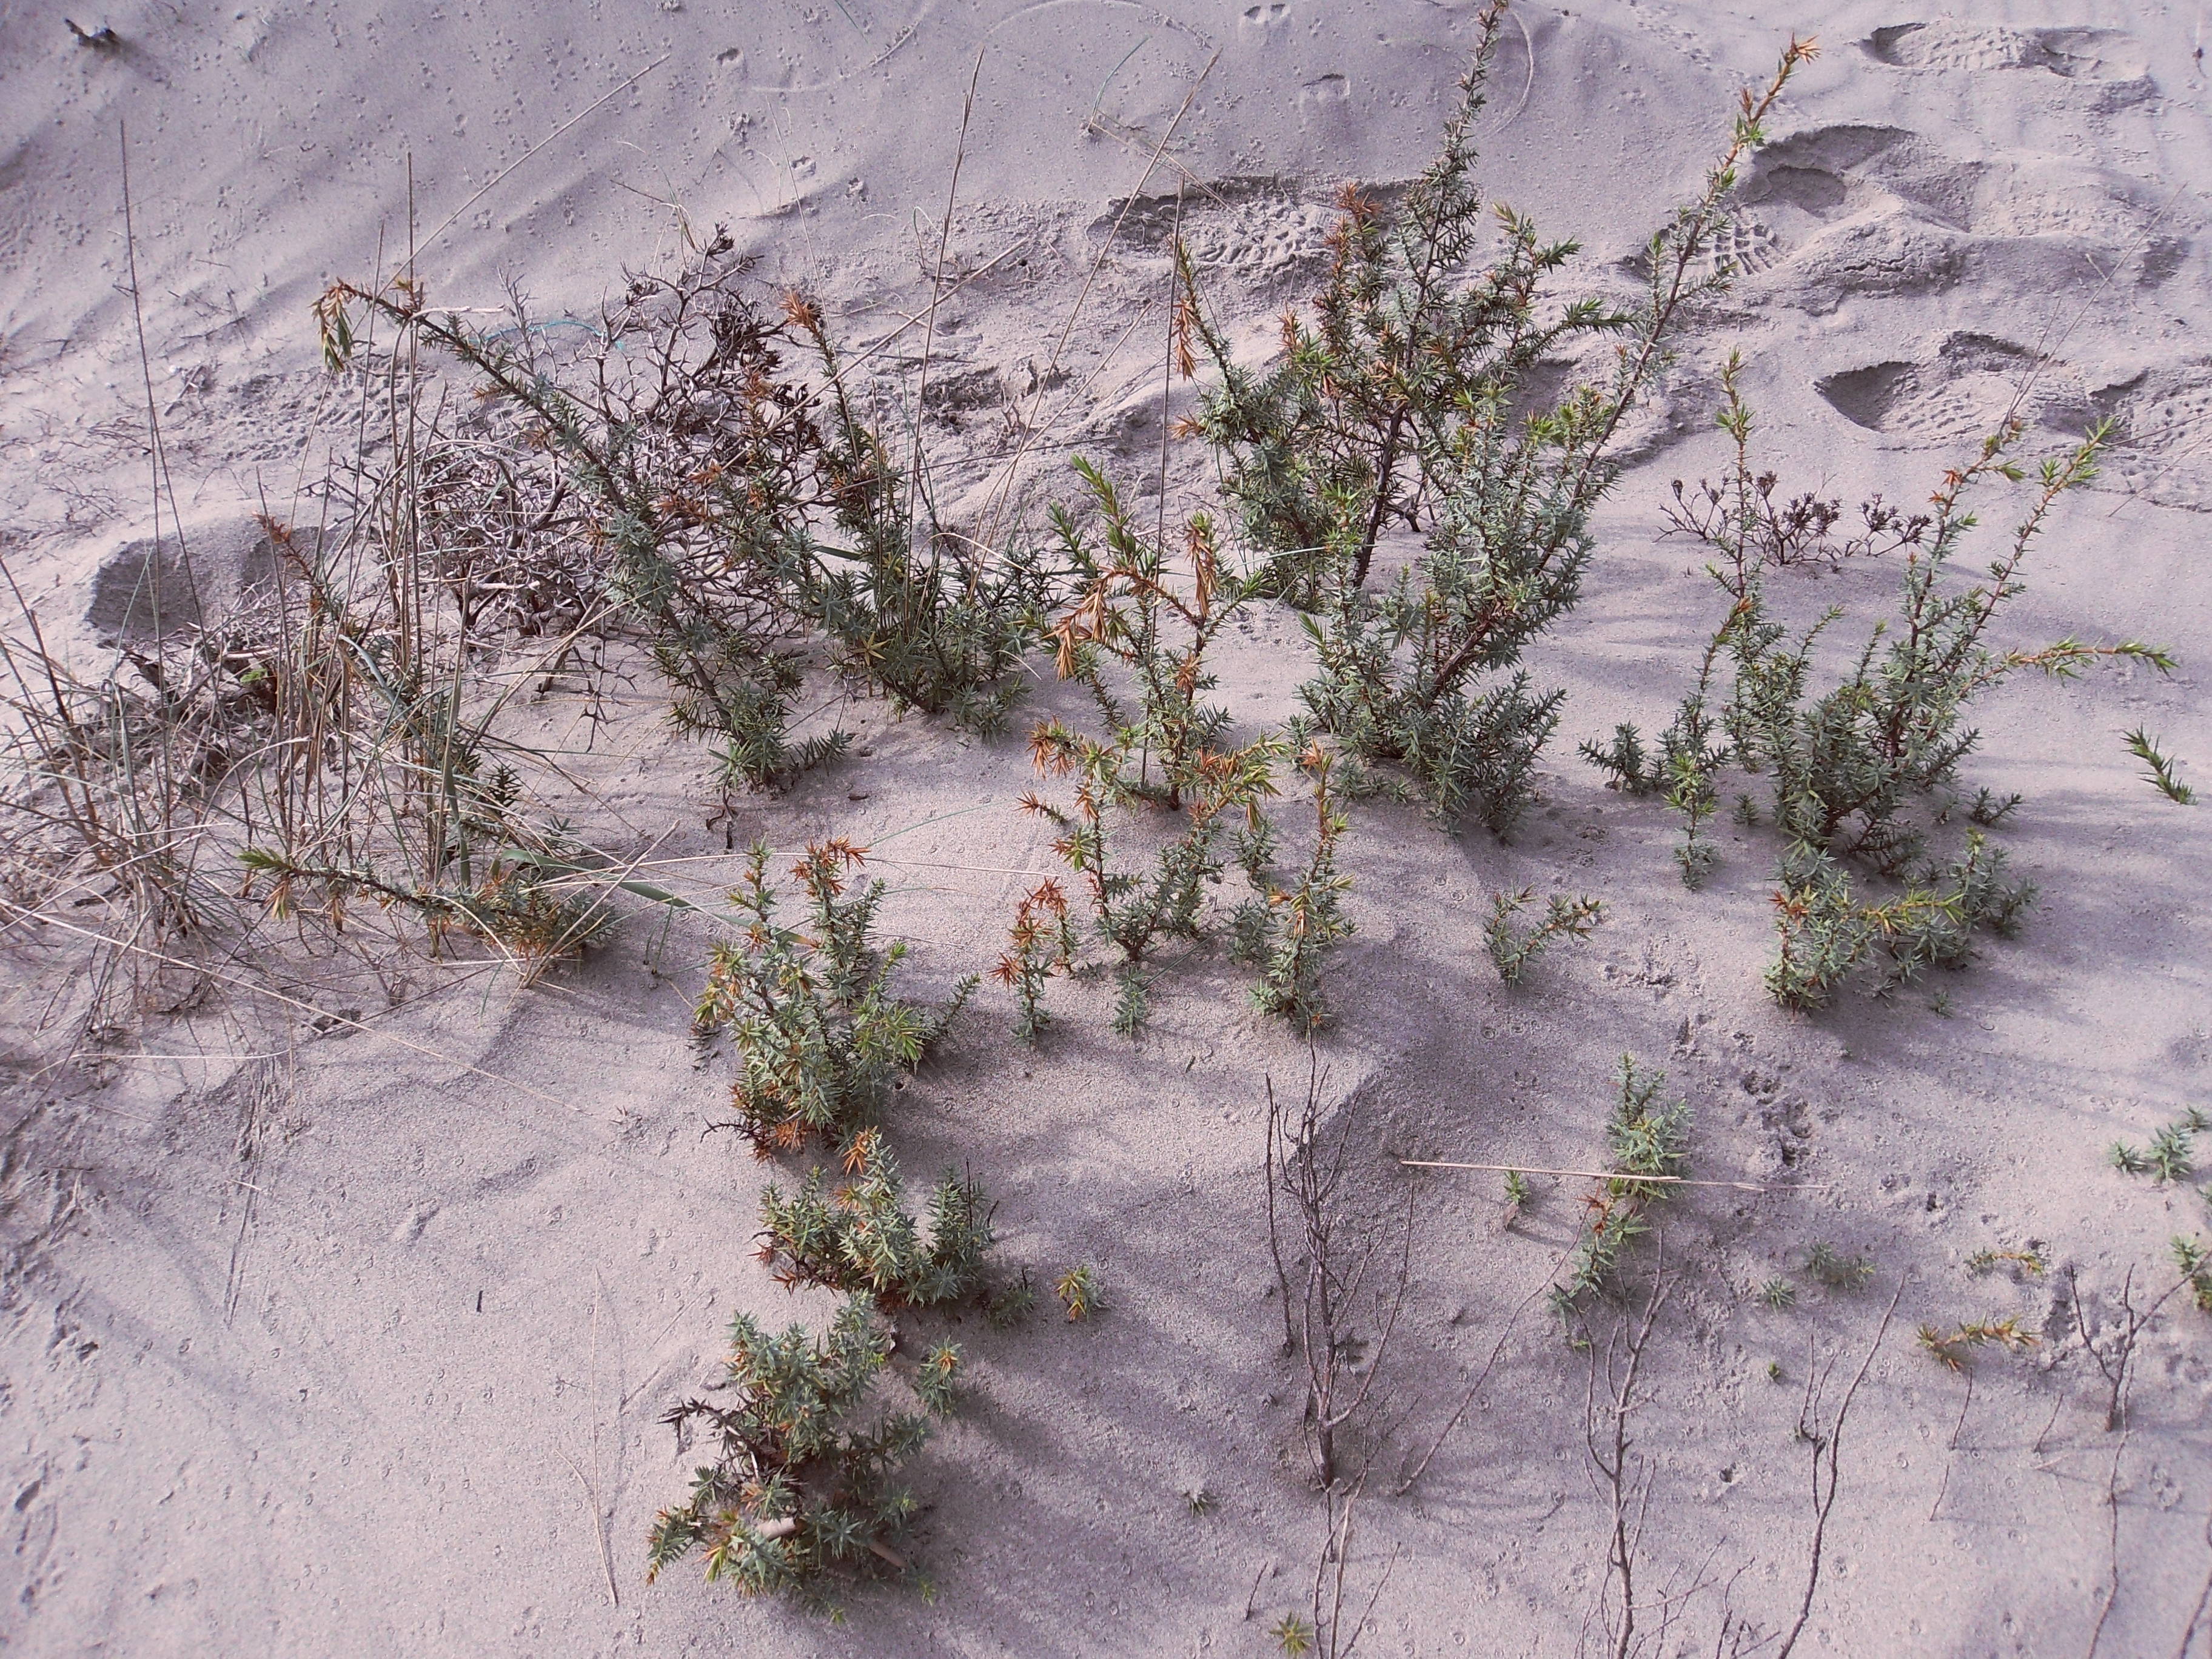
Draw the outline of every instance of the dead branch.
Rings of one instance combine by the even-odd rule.
[[[1788,1659],[1809,1620],[1824,1561],[1825,1532],[1840,1487],[1840,1459],[1843,1435],[1849,1411],[1881,1344],[1905,1285],[1902,1275],[1868,1347],[1825,1431],[1819,1425],[1820,1396],[1834,1365],[1833,1358],[1825,1365],[1815,1364],[1809,1352],[1805,1395],[1797,1428],[1798,1437],[1809,1448],[1809,1482],[1814,1522],[1805,1588],[1796,1619],[1777,1654],[1777,1659]]]

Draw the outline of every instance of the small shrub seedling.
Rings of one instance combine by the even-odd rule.
[[[1686,1143],[1692,1110],[1686,1100],[1660,1101],[1667,1073],[1638,1066],[1632,1056],[1622,1055],[1617,1076],[1615,1105],[1605,1127],[1609,1167],[1614,1172],[1584,1200],[1588,1212],[1578,1242],[1567,1257],[1562,1278],[1550,1291],[1550,1305],[1571,1332],[1588,1301],[1615,1279],[1626,1247],[1648,1229],[1644,1214],[1650,1203],[1665,1196],[1670,1183],[1650,1177],[1683,1177],[1688,1168]]]
[[[2212,1128],[2212,1113],[2191,1106],[2183,1116],[2159,1128],[2144,1147],[2115,1140],[2107,1149],[2107,1159],[2113,1167],[2129,1175],[2148,1176],[2165,1184],[2183,1182],[2195,1172],[2194,1146],[2197,1136]]]
[[[1787,1310],[1795,1305],[1796,1298],[1796,1288],[1787,1279],[1777,1277],[1765,1282],[1760,1289],[1760,1298],[1769,1309],[1778,1311]]]
[[[1806,1270],[1820,1283],[1832,1290],[1855,1291],[1864,1286],[1875,1272],[1875,1263],[1863,1254],[1855,1253],[1846,1257],[1824,1241],[1809,1247],[1805,1258]]]
[[[1064,891],[1056,881],[1047,879],[1019,900],[1009,933],[1009,946],[991,969],[991,976],[1012,992],[1017,1002],[1016,1036],[1021,1041],[1034,1047],[1053,1018],[1042,1006],[1043,990],[1050,976],[1072,973],[1079,947]]]
[[[1008,1329],[1023,1323],[1036,1309],[1036,1296],[1027,1268],[1024,1268],[1018,1280],[1005,1286],[989,1298],[985,1309],[987,1321],[994,1329]]]
[[[1097,1275],[1090,1266],[1085,1264],[1073,1267],[1063,1272],[1056,1280],[1054,1288],[1069,1322],[1079,1322],[1089,1319],[1104,1308],[1102,1288]]]
[[[714,1461],[696,1469],[689,1500],[658,1516],[648,1543],[648,1578],[697,1548],[705,1550],[708,1580],[730,1579],[747,1595],[786,1590],[814,1596],[824,1576],[861,1569],[871,1555],[902,1571],[906,1565],[890,1546],[916,1513],[914,1498],[890,1481],[927,1438],[930,1418],[951,1412],[960,1353],[949,1344],[930,1350],[908,1377],[921,1411],[888,1411],[869,1420],[863,1413],[893,1350],[893,1338],[863,1300],[848,1301],[822,1338],[797,1325],[772,1336],[742,1313],[732,1319],[722,1387],[736,1395],[732,1405],[687,1400],[663,1419],[682,1433],[696,1426],[709,1436]]]
[[[1986,1248],[1972,1254],[1966,1264],[1969,1273],[1978,1277],[2008,1266],[2032,1277],[2041,1277],[2047,1270],[2049,1264],[2039,1251],[2032,1248],[2016,1249]]]
[[[2034,1334],[2021,1329],[2016,1316],[2007,1316],[2001,1318],[1964,1322],[1948,1333],[1935,1326],[1923,1324],[1917,1330],[1920,1346],[1948,1369],[1958,1372],[1968,1370],[1975,1348],[1994,1344],[2011,1353],[2024,1353],[2039,1341]]]
[[[865,850],[841,839],[810,844],[793,872],[809,900],[811,930],[804,934],[775,923],[776,897],[767,876],[768,849],[757,843],[730,902],[748,918],[740,938],[715,945],[709,956],[707,985],[694,1014],[698,1034],[729,1030],[738,1052],[743,1074],[732,1092],[739,1128],[763,1157],[799,1150],[811,1134],[844,1142],[861,1129],[899,1074],[913,1073],[943,1036],[976,982],[972,976],[960,983],[947,1006],[929,1009],[893,997],[889,983],[906,950],[901,943],[878,952],[868,938],[884,886],[877,880],[848,895],[849,880],[865,863]]]
[[[902,1207],[902,1190],[898,1171],[878,1128],[869,1127],[856,1133],[842,1159],[846,1182],[828,1188],[818,1169],[788,1199],[772,1183],[762,1194],[759,1257],[787,1287],[809,1284],[872,1297],[886,1308],[938,1306],[970,1297],[981,1288],[984,1255],[994,1242],[988,1204],[973,1181],[947,1172],[933,1189],[926,1231]]]
[[[1325,961],[1340,942],[1355,930],[1342,905],[1352,879],[1337,867],[1339,842],[1350,826],[1331,789],[1334,757],[1317,744],[1310,744],[1297,756],[1298,765],[1313,781],[1316,823],[1314,851],[1303,868],[1289,879],[1277,878],[1264,860],[1275,844],[1272,824],[1259,821],[1266,834],[1246,836],[1243,862],[1255,896],[1239,907],[1232,920],[1232,957],[1261,969],[1252,1001],[1262,1012],[1283,1018],[1301,1034],[1311,1034],[1327,1017],[1322,986]]]
[[[1502,891],[1493,896],[1492,914],[1484,927],[1487,951],[1502,981],[1509,985],[1518,984],[1525,971],[1555,939],[1585,939],[1603,917],[1602,902],[1586,896],[1554,895],[1549,900],[1546,914],[1524,933],[1515,929],[1514,916],[1534,899],[1534,889],[1525,887],[1510,895]]]

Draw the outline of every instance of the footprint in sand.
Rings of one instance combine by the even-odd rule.
[[[1297,94],[1297,105],[1302,124],[1310,128],[1334,129],[1341,126],[1348,115],[1350,92],[1348,76],[1332,71],[1304,83]]]
[[[1915,444],[1945,445],[1987,434],[2014,410],[2031,426],[2076,436],[2086,433],[2101,415],[2075,369],[2009,340],[1980,333],[1954,332],[1925,361],[1894,360],[1823,376],[1814,388],[1832,408],[1858,426]]]
[[[1787,268],[1794,303],[1820,314],[1853,295],[1922,295],[1953,288],[1972,269],[2002,285],[2028,292],[2051,292],[2104,273],[2139,286],[2157,286],[2179,270],[2189,228],[2172,203],[2151,200],[2138,182],[2103,168],[2063,157],[2017,155],[1960,159],[1908,129],[1881,125],[1844,125],[1808,130],[1780,139],[1756,156],[1738,198],[1778,246],[1766,257]],[[1759,270],[1756,254],[1743,268]]]
[[[2099,101],[2112,106],[2154,95],[2148,55],[2137,38],[2123,31],[2082,27],[2021,30],[1946,18],[1877,27],[1862,46],[1878,63],[1902,70],[1978,71],[2023,70],[2042,72],[2098,89]]]
[[[2079,438],[2101,421],[2112,423],[2095,488],[2143,496],[2164,504],[2212,512],[2212,367],[2188,362],[2139,370],[2124,379],[2101,384],[2075,367],[2014,343],[1984,334],[1953,333],[1927,358],[1893,360],[1826,375],[1814,386],[1829,405],[1856,425],[1913,446],[1953,446],[1985,435],[2014,409],[2033,427],[2051,436]]]

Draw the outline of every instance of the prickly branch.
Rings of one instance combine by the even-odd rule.
[[[990,969],[991,976],[1014,994],[1017,1004],[1016,1036],[1034,1047],[1052,1020],[1042,1005],[1044,988],[1052,975],[1073,973],[1079,945],[1066,896],[1057,881],[1047,879],[1019,900],[1009,933],[1009,946]]]
[[[1486,946],[1502,981],[1510,985],[1517,984],[1527,969],[1555,939],[1586,939],[1603,916],[1602,902],[1586,896],[1553,895],[1544,915],[1525,931],[1516,929],[1513,918],[1534,898],[1534,889],[1525,887],[1510,895],[1502,890],[1493,896],[1492,914],[1485,925]]]

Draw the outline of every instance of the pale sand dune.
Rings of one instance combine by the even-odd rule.
[[[2105,1164],[2212,1090],[2206,823],[2138,778],[2116,734],[2140,723],[2203,767],[2212,582],[2211,138],[2197,7],[1527,6],[1499,56],[1483,178],[1553,234],[1580,236],[1583,281],[1613,283],[1667,203],[1695,188],[1740,84],[1763,75],[1792,27],[1826,46],[1755,160],[1735,255],[1750,273],[1682,342],[1602,518],[1586,599],[1531,659],[1569,690],[1538,807],[1510,842],[1363,805],[1348,846],[1358,930],[1331,969],[1330,1093],[1365,1112],[1355,1178],[1384,1198],[1403,1190],[1395,1156],[1578,1169],[1600,1155],[1607,1078],[1624,1051],[1666,1067],[1696,1108],[1695,1171],[1803,1192],[1701,1191],[1667,1209],[1664,1251],[1680,1274],[1647,1366],[1648,1584],[1729,1586],[1729,1605],[1765,1632],[1787,1626],[1802,1589],[1808,1451],[1794,1437],[1809,1344],[1846,1373],[1905,1280],[1844,1458],[1825,1575],[1801,1654],[2174,1653],[2212,1561],[2211,1325],[2178,1297],[2142,1337],[2124,1441],[2075,1329],[2078,1291],[2107,1336],[2125,1275],[2155,1292],[2172,1281],[2167,1240],[2203,1228],[2186,1188],[2130,1180]],[[816,1320],[829,1299],[778,1291],[750,1255],[765,1167],[706,1129],[724,1114],[729,1063],[686,1041],[706,930],[640,916],[585,963],[519,990],[498,967],[412,962],[380,988],[335,965],[289,981],[319,1007],[369,1008],[365,1035],[315,1029],[242,989],[146,1022],[96,1075],[65,1063],[85,951],[74,935],[9,929],[0,1161],[0,1642],[11,1654],[1259,1655],[1321,1544],[1261,1214],[1261,1079],[1304,1080],[1304,1046],[1246,1002],[1247,975],[1210,948],[1178,962],[1135,1045],[1107,1030],[1110,988],[1052,993],[1060,1023],[1034,1056],[988,988],[957,1037],[900,1098],[895,1126],[909,1175],[971,1164],[998,1199],[1004,1267],[1097,1263],[1110,1308],[1096,1323],[955,1332],[974,1364],[962,1414],[913,1469],[935,1595],[866,1588],[833,1624],[700,1583],[691,1564],[643,1583],[642,1547],[689,1476],[662,1413],[708,1382],[732,1310]],[[982,54],[937,322],[930,434],[957,501],[990,500],[1009,448],[1005,411],[1026,398],[1054,416],[1024,474],[1041,499],[1070,486],[1072,448],[1142,478],[1158,465],[1162,295],[1180,166],[1182,228],[1214,301],[1255,360],[1307,295],[1336,184],[1403,180],[1431,154],[1474,7],[1316,0],[823,0],[820,4],[439,4],[421,0],[201,8],[123,0],[112,50],[76,45],[52,0],[0,9],[0,534],[57,641],[91,659],[128,618],[100,600],[99,571],[148,532],[143,395],[123,260],[118,125],[125,121],[156,404],[183,507],[212,538],[263,501],[311,523],[322,447],[343,428],[307,307],[331,278],[388,268],[407,244],[411,156],[419,267],[434,303],[495,307],[513,278],[547,317],[587,316],[626,264],[724,222],[773,280],[827,300],[839,331],[871,340],[927,304],[964,89]],[[1573,752],[1621,719],[1658,726],[1694,674],[1711,592],[1693,549],[1656,538],[1668,479],[1711,474],[1716,367],[1732,347],[1790,487],[1920,499],[2027,387],[2034,455],[2120,421],[2104,477],[2061,505],[2008,639],[2147,637],[2177,647],[2181,672],[2013,684],[1989,704],[1966,774],[2021,792],[2002,838],[2043,890],[2019,939],[1942,981],[1948,1018],[1917,989],[1793,1018],[1764,994],[1772,839],[1723,817],[1723,863],[1702,894],[1674,878],[1671,817],[1602,788]],[[1605,1516],[1583,1447],[1584,1364],[1537,1304],[1577,1218],[1583,1182],[1536,1181],[1538,1200],[1510,1231],[1496,1176],[1421,1176],[1413,1285],[1394,1369],[1401,1427],[1360,1511],[1359,1595],[1396,1552],[1360,1653],[1566,1655],[1578,1650],[1603,1571]],[[861,754],[708,823],[702,751],[669,736],[651,697],[595,736],[581,827],[705,899],[732,878],[726,845],[848,835],[877,851],[927,993],[996,955],[1047,837],[1014,805],[1033,775],[1020,741],[983,742],[859,705]],[[1501,987],[1480,924],[1499,888],[1601,897],[1607,920],[1589,944]],[[1306,657],[1294,619],[1265,608],[1231,641],[1223,699],[1253,730],[1290,714]],[[1967,1382],[1914,1347],[1912,1328],[2012,1314],[2042,1340],[2025,1358],[1990,1354]],[[1872,566],[1778,585],[1793,618],[1838,601],[1869,614],[1894,574]],[[1431,1438],[1504,1336],[1479,1407],[1403,1498],[1385,1477]],[[1802,1269],[1817,1243],[1879,1264],[1874,1288],[1823,1291]],[[2043,1278],[1971,1277],[1973,1252],[2033,1244]],[[1677,1638],[1710,1651],[1719,1592],[1687,1602]],[[1174,449],[1170,489],[1198,504],[1209,467]],[[1076,711],[1039,656],[1035,712]],[[1800,1303],[1776,1312],[1756,1296],[1778,1274]]]

